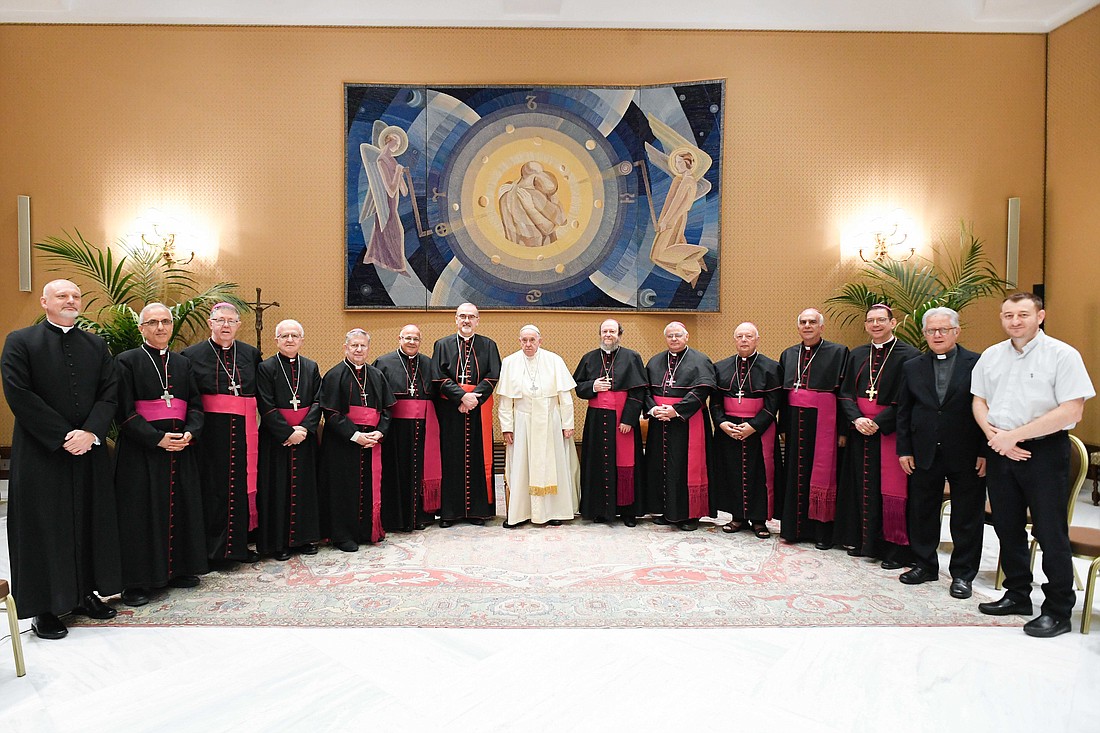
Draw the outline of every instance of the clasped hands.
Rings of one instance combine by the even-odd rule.
[[[78,429],[75,429],[68,432],[65,436],[65,441],[63,444],[63,448],[72,455],[82,455],[88,452],[95,443],[97,437],[91,432]]]
[[[853,424],[857,431],[866,436],[870,436],[875,434],[879,428],[878,424],[872,419],[865,417],[860,417],[853,421]]]
[[[193,435],[188,431],[182,433],[166,432],[157,445],[165,450],[169,452],[178,452],[183,450],[191,443]]]
[[[1025,461],[1031,457],[1031,452],[1018,446],[1019,441],[1014,435],[1012,430],[1003,430],[989,425],[988,446],[998,454],[1015,461]]]
[[[383,434],[379,431],[375,430],[367,433],[360,432],[354,441],[361,446],[367,448],[373,447],[379,443],[383,438]]]
[[[299,444],[305,440],[308,436],[308,432],[306,428],[300,425],[293,428],[293,432],[282,445],[287,447]]]
[[[723,421],[719,426],[727,435],[736,440],[745,440],[757,431],[747,422],[736,424],[727,421]]]
[[[669,405],[657,405],[649,411],[650,416],[663,421],[669,421],[678,416],[678,414],[673,406]]]
[[[479,403],[478,397],[473,392],[467,392],[462,397],[458,407],[458,411],[463,414],[468,413],[474,410],[478,407]]]

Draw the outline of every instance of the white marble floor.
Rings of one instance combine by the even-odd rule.
[[[0,642],[0,731],[146,731],[309,730],[343,724],[382,731],[597,731],[732,728],[823,731],[1100,731],[1100,617],[1093,635],[1080,635],[1075,615],[1074,632],[1052,640],[1033,640],[1017,628],[816,628],[696,630],[573,630],[74,628],[66,640],[50,642],[22,633],[29,673],[16,679],[6,639]],[[975,586],[991,596],[997,541],[989,529],[983,568]],[[1100,510],[1082,500],[1074,523],[1100,526]],[[7,575],[6,524],[0,519],[0,578]]]

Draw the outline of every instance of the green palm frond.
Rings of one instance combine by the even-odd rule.
[[[945,253],[946,264],[939,268],[931,261],[918,257],[905,261],[888,260],[884,262],[872,261],[862,267],[857,280],[842,284],[836,295],[826,300],[826,310],[844,326],[861,321],[870,305],[881,302],[891,305],[899,322],[895,332],[898,337],[922,349],[927,349],[921,330],[923,314],[933,307],[947,307],[960,311],[971,303],[984,297],[1003,295],[1008,285],[985,254],[982,240],[974,234],[972,226],[963,221],[960,225],[960,244],[955,257],[954,250],[942,241],[935,251]]]
[[[120,240],[114,245],[122,255],[117,257],[111,246],[99,246],[90,243],[74,228],[75,236],[63,231],[63,237],[49,237],[35,245],[51,264],[50,271],[61,273],[80,284],[84,295],[84,313],[78,320],[78,327],[102,335],[113,354],[141,345],[142,338],[138,328],[139,310],[150,302],[163,302],[172,311],[175,322],[170,346],[178,349],[205,331],[205,321],[211,306],[221,301],[233,303],[242,314],[250,310],[250,306],[236,295],[237,283],[221,282],[202,290],[190,271],[178,265],[170,267],[157,248]]]

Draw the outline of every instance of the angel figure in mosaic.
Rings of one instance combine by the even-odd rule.
[[[704,177],[712,164],[711,157],[668,125],[649,115],[651,128],[667,154],[647,142],[645,146],[650,163],[672,177],[668,192],[656,224],[656,235],[649,255],[654,264],[695,286],[702,271],[708,270],[703,259],[709,250],[704,246],[688,243],[685,236],[688,214],[694,203],[710,191],[712,185]]]
[[[369,186],[361,211],[359,221],[364,232],[370,231],[362,262],[400,274],[408,276],[404,245],[404,229],[398,210],[400,197],[410,195],[406,175],[406,167],[397,162],[396,157],[408,150],[408,134],[400,127],[379,121],[374,122],[371,143],[361,143],[360,150]]]

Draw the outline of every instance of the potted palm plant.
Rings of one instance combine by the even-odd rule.
[[[918,256],[902,261],[890,259],[868,261],[860,270],[858,279],[843,284],[836,295],[826,300],[826,310],[844,326],[861,321],[871,305],[882,302],[891,306],[899,320],[895,333],[897,337],[923,350],[927,347],[922,335],[922,319],[925,312],[933,307],[948,307],[960,312],[969,304],[984,297],[1003,295],[1010,283],[1001,278],[985,253],[982,240],[974,234],[972,223],[960,222],[960,242],[956,255],[943,240],[936,249],[946,262],[943,266]]]
[[[171,311],[175,322],[169,348],[178,349],[202,333],[210,307],[218,302],[231,302],[243,313],[250,307],[236,295],[237,283],[219,282],[202,291],[190,270],[165,258],[156,247],[119,240],[113,246],[122,253],[117,257],[113,247],[90,244],[75,228],[75,236],[63,231],[63,237],[50,236],[34,246],[43,253],[51,271],[71,276],[75,273],[91,283],[80,282],[84,295],[83,312],[78,321],[78,327],[103,336],[113,355],[138,346],[143,342],[137,324],[140,309],[148,302],[163,302]]]

